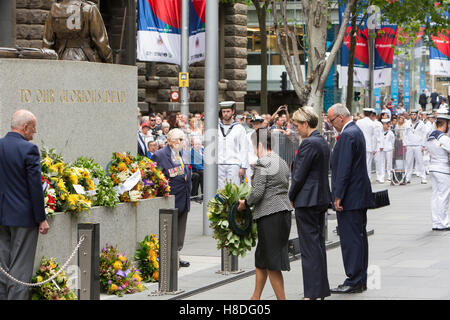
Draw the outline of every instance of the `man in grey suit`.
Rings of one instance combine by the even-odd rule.
[[[39,231],[43,235],[48,232],[49,226],[46,220],[42,182],[40,158],[38,147],[30,142],[36,132],[36,118],[31,112],[24,110],[19,110],[12,116],[11,131],[5,137],[0,139],[0,264],[3,269],[16,279],[25,282],[31,282],[34,261]],[[24,300],[29,299],[29,288],[18,284],[7,278],[4,274],[0,272],[0,300]]]
[[[337,214],[339,236],[341,241],[341,248],[344,266],[347,277],[343,284],[331,290],[332,293],[346,293],[361,292],[367,289],[368,243],[366,227],[367,221],[367,209],[374,206],[374,199],[367,172],[365,139],[361,130],[353,121],[347,108],[341,104],[335,104],[328,110],[328,117],[330,122],[339,133],[339,137],[331,155],[332,183],[332,194],[333,204]]]

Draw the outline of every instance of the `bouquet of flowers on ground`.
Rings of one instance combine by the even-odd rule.
[[[60,271],[62,272],[54,279],[40,286],[36,287],[32,287],[32,300],[77,300],[77,296],[68,286],[68,278],[64,271]],[[42,257],[40,264],[40,266],[35,275],[32,279],[32,283],[39,283],[44,281],[48,279],[54,275],[58,272],[60,267],[54,258],[49,259]]]
[[[136,159],[138,161],[143,185],[143,198],[146,199],[161,196],[169,197],[170,193],[170,187],[168,181],[160,169],[158,168],[156,163],[145,157],[138,155]]]
[[[150,235],[146,236],[144,240],[138,244],[138,248],[136,252],[135,259],[137,263],[139,270],[141,270],[142,276],[145,282],[151,282],[159,280],[159,242],[155,233]]]
[[[225,185],[224,189],[219,190],[215,198],[208,203],[208,215],[210,222],[210,227],[214,230],[213,234],[213,238],[217,239],[217,249],[227,248],[232,255],[239,256],[237,255],[245,256],[246,252],[251,250],[252,247],[256,245],[257,231],[256,223],[253,222],[251,209],[241,212],[234,210],[238,201],[246,198],[250,193],[250,188],[245,184],[238,186],[230,182]],[[240,232],[245,230],[245,232]]]
[[[125,153],[115,152],[112,156],[111,161],[108,166],[107,170],[111,177],[114,183],[118,187],[118,191],[120,195],[120,200],[123,202],[136,202],[140,199],[142,199],[143,188],[143,184],[140,177],[136,176],[137,172],[139,169],[139,165],[133,158],[129,153]],[[121,190],[121,187],[126,184],[132,187],[127,190]],[[134,181],[135,183],[131,183]]]
[[[80,167],[89,170],[92,180],[95,185],[96,189],[93,198],[93,205],[98,206],[115,207],[120,201],[120,200],[116,191],[114,188],[114,183],[111,178],[106,172],[99,164],[95,163],[93,159],[84,157],[80,157],[72,164],[76,167]]]
[[[114,294],[121,296],[125,294],[140,292],[146,288],[141,284],[142,278],[140,271],[132,265],[132,264],[124,254],[120,253],[116,247],[106,244],[105,248],[102,249],[100,256],[100,281],[102,289],[108,294]]]

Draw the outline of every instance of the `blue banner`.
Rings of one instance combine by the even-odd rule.
[[[399,91],[398,72],[398,58],[399,57],[395,56],[393,57],[392,72],[391,92],[391,96],[393,100],[394,106],[398,106],[399,98]]]
[[[410,60],[405,60],[404,73],[404,95],[403,93],[404,99],[404,107],[408,112],[410,109],[410,92],[411,88],[410,84]]]
[[[137,42],[137,59],[141,61],[153,61],[180,64],[181,60],[181,4],[180,0],[138,0],[138,19]],[[191,63],[203,60],[205,56],[205,0],[190,0],[189,15],[189,63]]]

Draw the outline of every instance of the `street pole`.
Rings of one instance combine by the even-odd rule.
[[[203,218],[203,235],[212,235],[212,231],[209,227],[208,210],[208,202],[215,197],[218,183],[218,139],[218,74],[219,68],[218,37],[219,27],[218,23],[219,19],[219,6],[217,0],[206,1],[206,19],[205,23],[206,33],[205,87],[205,154],[204,177]]]
[[[366,107],[368,107],[372,108],[373,106],[373,100],[374,78],[374,59],[375,37],[375,30],[374,26],[373,28],[369,26],[369,39],[368,43],[369,57],[369,76],[368,97],[368,102],[366,103]]]
[[[182,0],[181,24],[182,24],[181,33],[181,73],[189,73],[189,0]],[[180,109],[181,113],[188,118],[189,114],[189,86],[182,86],[180,89],[180,98],[181,102]]]

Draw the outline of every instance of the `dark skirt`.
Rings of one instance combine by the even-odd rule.
[[[267,269],[273,271],[290,271],[290,265],[288,253],[288,243],[291,225],[291,211],[282,211],[262,217],[256,220],[257,225],[258,239],[255,255],[255,267],[261,269]]]

